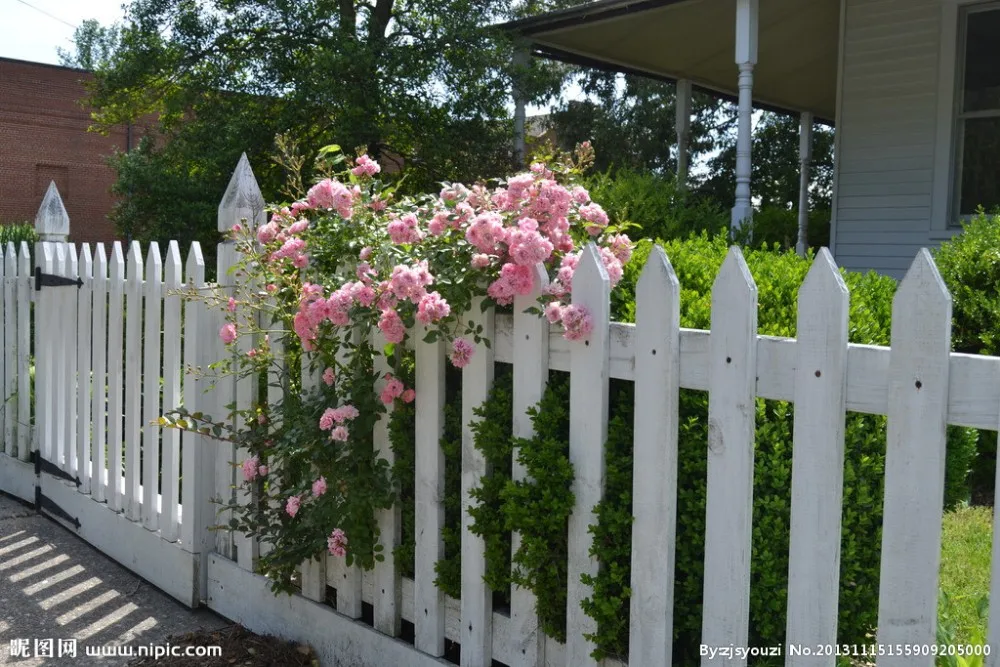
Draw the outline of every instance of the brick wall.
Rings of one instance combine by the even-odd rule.
[[[86,93],[82,82],[92,77],[87,71],[0,58],[0,222],[33,221],[49,182],[55,180],[70,218],[70,240],[77,242],[109,242],[117,238],[108,218],[114,199],[110,191],[115,175],[104,159],[116,149],[126,150],[127,134],[125,127],[117,128],[107,136],[87,131],[90,121],[89,112],[77,103]],[[135,132],[132,145],[139,137]]]

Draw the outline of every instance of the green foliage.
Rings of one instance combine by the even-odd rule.
[[[605,446],[606,464],[605,497],[594,509],[599,523],[589,526],[589,532],[594,535],[591,551],[601,562],[601,572],[595,578],[585,574],[582,581],[593,588],[593,595],[582,602],[584,611],[598,622],[597,634],[587,636],[597,645],[594,655],[597,659],[612,657],[627,663],[628,650],[630,579],[631,571],[633,450],[634,396],[634,383],[612,380],[611,384],[608,438]]]
[[[0,224],[0,245],[5,253],[7,243],[14,243],[16,247],[17,252],[20,252],[20,245],[23,241],[28,243],[33,253],[33,245],[40,239],[32,223],[26,222],[23,223],[16,223]]]
[[[948,644],[982,646],[987,628],[987,615],[990,581],[993,507],[961,506],[943,516],[940,584],[941,595],[938,606],[939,638],[944,632]],[[944,663],[954,665],[950,660]]]
[[[536,595],[540,629],[550,636],[565,642],[566,624],[568,537],[568,519],[575,501],[572,491],[573,471],[569,458],[569,383],[567,374],[551,372],[549,385],[538,406],[529,410],[536,435],[529,439],[519,438],[514,441],[515,452],[528,477],[527,481],[509,482],[502,492],[505,529],[521,533],[521,545],[513,557],[512,583],[529,589]]]
[[[462,476],[462,393],[460,389],[461,372],[449,366],[447,370],[450,382],[446,382],[446,399],[444,409],[444,427],[440,445],[444,456],[445,472],[445,489],[443,501],[445,516],[445,520],[442,531],[445,553],[444,558],[435,563],[436,580],[435,584],[448,595],[455,599],[459,599],[461,595],[461,564]]]
[[[630,224],[638,226],[637,230],[626,230],[634,238],[679,238],[694,232],[708,231],[714,233],[728,229],[730,214],[714,202],[689,190],[678,188],[674,176],[659,176],[650,172],[624,168],[595,173],[586,178],[583,184],[589,191],[592,199],[602,205],[613,224]]]
[[[964,225],[962,233],[943,243],[934,253],[935,262],[953,298],[953,317],[952,344],[956,351],[975,354],[1000,355],[1000,213],[989,215],[981,211],[978,215]],[[994,492],[997,445],[996,431],[981,431],[979,439],[979,457],[973,473],[974,487]]]
[[[752,569],[751,574],[751,645],[781,644],[784,635],[787,582],[793,407],[785,402],[758,400],[756,420]],[[860,641],[876,621],[886,418],[849,412],[845,426],[845,455],[839,634],[842,642]],[[706,475],[707,393],[681,390],[680,405],[675,609],[684,611],[675,614],[675,659],[694,661],[700,636]],[[746,249],[744,255],[758,288],[760,334],[795,336],[798,292],[812,261],[774,248]],[[620,519],[629,506],[625,495],[609,492],[604,505],[617,504],[618,514],[603,506],[594,549],[602,564],[593,599],[602,601],[590,609],[608,631],[598,629],[599,651],[619,655],[627,641],[627,626],[614,626],[614,615],[627,616],[628,607],[623,594],[616,612],[602,607],[604,595],[630,580],[621,548],[630,543],[630,525]],[[681,284],[681,326],[710,330],[711,288],[728,248],[726,238],[703,235],[663,243]],[[882,275],[843,273],[851,293],[849,332],[852,343],[889,345],[891,302],[896,282]],[[946,502],[952,506],[967,494],[967,472],[974,453],[974,431],[950,428],[948,441]],[[619,294],[613,297],[614,318],[634,322],[634,287],[653,242],[642,241],[627,266]],[[608,451],[619,437],[631,442],[631,422],[614,429]],[[609,459],[609,488],[616,464]]]
[[[514,445],[512,430],[513,404],[513,366],[503,364],[498,366],[493,386],[486,401],[474,410],[477,419],[472,425],[475,447],[486,457],[488,473],[482,478],[480,485],[472,490],[471,494],[476,503],[469,511],[472,522],[472,532],[482,537],[485,543],[486,565],[485,581],[493,591],[500,592],[509,604],[509,595],[512,545],[510,531],[505,520],[504,491],[511,482]]]
[[[751,223],[740,230],[737,241],[742,245],[773,247],[776,243],[782,249],[795,249],[798,237],[798,209],[785,209],[772,206],[754,211]],[[806,233],[807,243],[810,248],[828,247],[830,240],[830,220],[831,210],[827,209],[810,210]]]

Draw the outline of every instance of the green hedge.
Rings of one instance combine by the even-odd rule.
[[[29,242],[30,249],[33,253],[33,244],[39,240],[39,236],[35,230],[33,224],[25,222],[23,223],[8,223],[0,224],[0,245],[5,253],[6,249],[6,244],[11,242],[16,244],[19,253],[21,241]]]

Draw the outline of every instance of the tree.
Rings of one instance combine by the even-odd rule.
[[[57,53],[61,65],[92,71],[98,68],[107,66],[118,47],[120,36],[120,27],[116,24],[107,27],[103,26],[95,19],[89,19],[84,21],[75,29],[73,37],[74,45],[74,51],[69,51],[57,46]]]
[[[488,26],[524,11],[543,11],[575,0],[553,0],[522,6],[507,0],[131,0],[113,57],[99,61],[89,97],[99,129],[146,119],[151,128],[137,150],[113,158],[120,177],[115,190],[126,196],[112,215],[119,229],[137,239],[214,239],[213,211],[241,152],[247,151],[267,199],[274,201],[285,175],[268,160],[276,133],[294,136],[308,153],[333,142],[351,150],[358,147],[384,162],[403,162],[409,188],[433,187],[439,181],[500,175],[510,167],[512,134],[507,107],[511,85],[512,43]],[[558,85],[559,69],[548,68],[554,75],[533,78],[533,91]]]

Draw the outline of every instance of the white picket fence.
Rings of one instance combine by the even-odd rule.
[[[446,597],[434,584],[434,565],[443,555],[445,461],[442,452],[445,348],[416,333],[416,540],[414,581],[402,577],[392,557],[365,573],[331,557],[303,565],[302,595],[274,597],[253,567],[261,547],[245,536],[205,529],[218,520],[209,501],[218,496],[252,502],[236,485],[234,466],[244,454],[199,436],[161,431],[152,420],[177,404],[218,415],[229,402],[242,408],[280,395],[256,396],[253,381],[223,382],[181,372],[187,366],[204,366],[227,353],[217,338],[222,315],[176,296],[183,285],[207,289],[199,248],[191,246],[183,277],[179,247],[130,249],[127,260],[116,243],[107,259],[103,251],[46,242],[39,248],[42,273],[82,278],[82,288],[44,287],[35,295],[35,450],[66,474],[43,471],[36,480],[41,493],[78,523],[80,535],[189,605],[201,603],[252,628],[313,644],[328,664],[436,666],[448,640],[460,643],[463,666],[594,666],[585,634],[597,629],[578,603],[591,593],[579,576],[598,572],[587,530],[604,490],[609,378],[635,382],[632,590],[629,664],[643,666],[671,665],[679,389],[709,392],[708,474],[702,643],[710,647],[745,647],[748,641],[755,398],[789,401],[795,404],[787,643],[812,647],[836,644],[845,413],[851,411],[889,416],[877,642],[930,647],[935,641],[947,424],[994,430],[1000,421],[1000,358],[951,353],[951,299],[927,250],[919,253],[894,298],[891,348],[848,343],[849,293],[829,253],[821,251],[800,290],[797,339],[767,337],[757,334],[757,289],[738,248],[730,252],[713,285],[711,331],[680,329],[680,285],[662,249],[652,252],[638,284],[635,325],[609,321],[609,280],[593,248],[586,249],[573,282],[573,301],[587,306],[596,322],[589,340],[569,343],[543,320],[524,312],[535,296],[518,297],[513,316],[471,310],[494,345],[480,349],[463,372],[462,504],[466,508],[487,464],[472,444],[472,409],[487,397],[495,362],[513,364],[514,435],[529,438],[533,425],[524,412],[542,397],[550,369],[570,372],[570,447],[576,503],[569,525],[567,641],[564,646],[539,632],[533,595],[515,586],[509,615],[492,609],[492,594],[483,581],[485,548],[463,515],[461,601]],[[0,488],[6,490],[26,474],[24,371],[30,264],[26,248],[7,249],[3,299],[5,416]],[[263,201],[244,158],[219,209],[220,230],[242,219],[260,223]],[[378,516],[386,554],[398,543],[402,521],[397,507]],[[231,285],[225,270],[237,260],[232,243],[218,246],[220,288]],[[934,664],[930,656],[883,655],[878,666]],[[835,656],[793,657],[785,649],[785,665],[835,665]],[[376,427],[375,449],[392,462],[385,416]],[[1000,536],[994,543],[992,599],[1000,599]],[[1000,651],[1000,614],[991,614],[988,640],[994,654]],[[402,619],[414,623],[414,646],[399,640]],[[365,602],[373,607],[374,628],[359,622]],[[746,659],[704,659],[701,664],[746,664]],[[327,587],[336,589],[336,611],[325,603]],[[545,273],[538,267],[535,290],[545,289]],[[526,472],[514,461],[515,480]]]

